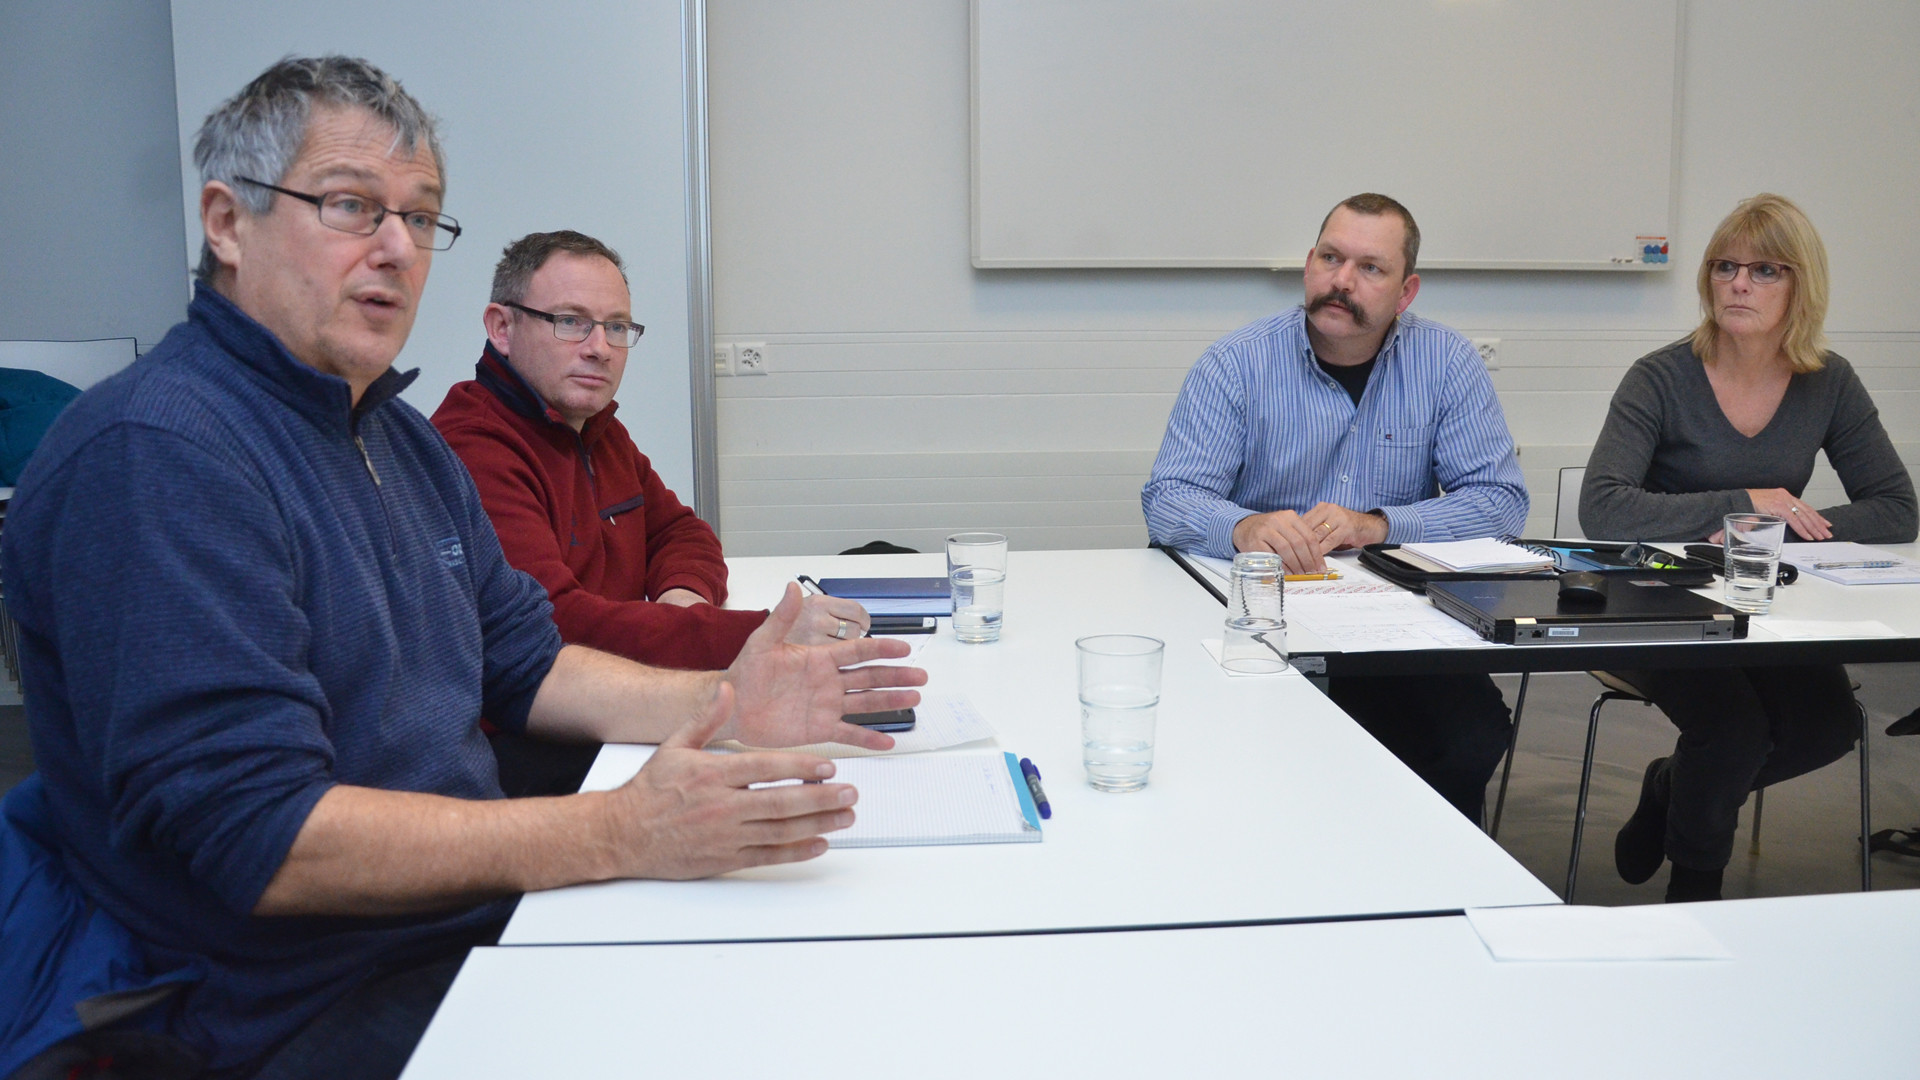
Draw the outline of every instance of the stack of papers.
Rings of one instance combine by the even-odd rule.
[[[1795,566],[1802,572],[1847,585],[1920,583],[1920,562],[1883,550],[1852,542],[1816,542],[1783,544],[1781,560]]]
[[[1552,557],[1489,537],[1449,542],[1403,544],[1401,550],[1410,551],[1453,572],[1478,572],[1501,573],[1547,569],[1553,566]]]

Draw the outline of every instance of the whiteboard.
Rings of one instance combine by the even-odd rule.
[[[1326,212],[1348,195],[1375,190],[1402,200],[1421,226],[1421,268],[1645,269],[1637,236],[1667,236],[1672,219],[1681,0],[1570,2],[1479,0],[1208,0],[972,0],[972,254],[975,267],[1299,267]]]
[[[596,236],[622,254],[638,319],[647,329],[631,353],[621,389],[619,417],[668,485],[694,502],[693,356],[711,380],[709,330],[689,304],[700,288],[689,268],[689,245],[704,233],[705,223],[689,210],[682,0],[335,0],[322,4],[276,4],[245,0],[172,0],[174,56],[190,262],[198,262],[202,233],[198,216],[199,178],[192,162],[193,141],[207,113],[282,56],[336,52],[364,57],[394,76],[438,118],[447,167],[445,208],[466,230],[451,250],[436,254],[411,338],[394,366],[422,372],[404,398],[430,416],[453,382],[472,378],[485,338],[481,319],[495,265],[505,244],[529,232],[571,228]]]

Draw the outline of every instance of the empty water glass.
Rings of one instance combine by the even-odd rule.
[[[1229,605],[1223,632],[1221,663],[1224,670],[1244,674],[1272,674],[1287,668],[1286,627],[1284,612],[1284,571],[1279,556],[1269,552],[1241,552],[1236,554],[1230,573]]]

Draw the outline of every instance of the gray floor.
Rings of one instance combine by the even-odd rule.
[[[1750,803],[1724,887],[1729,898],[1854,891],[1859,884],[1857,756],[1771,789],[1766,800],[1760,853],[1747,853]],[[1585,674],[1535,676],[1530,686],[1499,842],[1536,876],[1558,891],[1564,883],[1588,712],[1598,685]],[[1661,901],[1666,872],[1643,886],[1628,886],[1617,877],[1611,865],[1612,835],[1632,809],[1646,762],[1670,750],[1674,731],[1660,712],[1643,706],[1614,703],[1603,713],[1577,901],[1612,906]],[[1871,723],[1874,828],[1920,826],[1920,737],[1889,738],[1882,733],[1887,724],[1920,704],[1920,664],[1853,667]],[[0,706],[0,793],[14,785],[33,768],[21,706]],[[1920,860],[1882,853],[1874,857],[1875,889],[1920,887]],[[1376,857],[1391,860],[1393,837],[1381,837]],[[1519,679],[1504,676],[1498,679],[1511,704]]]

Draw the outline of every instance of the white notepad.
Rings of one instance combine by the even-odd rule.
[[[854,784],[860,794],[854,826],[828,835],[830,847],[841,848],[1035,842],[1043,838],[1036,821],[1030,821],[1023,804],[1024,784],[1017,789],[1008,766],[1009,755],[993,753],[840,759],[834,782]]]
[[[855,809],[856,823],[848,829],[828,834],[829,846],[842,848],[1025,842],[1041,842],[1040,819],[1028,787],[1014,782],[1019,760],[1003,752],[951,752],[890,757],[845,758],[838,761],[832,782],[853,784],[861,794]],[[603,747],[580,790],[589,791],[611,790],[632,778],[656,750],[651,745],[609,744]]]
[[[1404,544],[1402,548],[1457,572],[1501,572],[1551,568],[1553,560],[1530,550],[1492,538],[1478,538],[1469,540]]]

